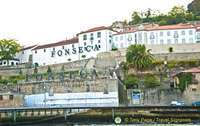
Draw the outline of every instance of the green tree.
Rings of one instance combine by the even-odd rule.
[[[52,71],[49,65],[48,68],[47,73],[52,73]]]
[[[161,26],[166,25],[167,21],[163,20],[162,19],[159,23],[158,21],[158,25]]]
[[[169,47],[168,51],[171,53],[173,52],[173,47]]]
[[[194,14],[200,11],[200,0],[193,0],[192,2],[188,4],[187,9],[188,7],[188,12],[192,12]]]
[[[152,62],[154,59],[153,55],[150,53],[151,49],[146,50],[146,49],[145,45],[140,45],[141,44],[137,45],[132,45],[127,48],[126,54],[126,58],[128,63],[132,63],[134,66],[135,68],[136,66],[137,70],[142,70],[147,68],[151,66],[152,64]]]
[[[132,24],[137,24],[141,21],[141,17],[139,12],[135,11],[134,11],[132,15]]]
[[[20,51],[19,49],[20,45],[18,44],[17,44],[15,39],[10,39],[6,40],[8,39],[2,39],[4,40],[0,40],[0,60],[5,60],[7,61],[7,65],[9,65],[9,60],[13,59],[16,53]]]
[[[187,13],[185,18],[187,22],[188,21],[193,21],[194,19],[194,14],[192,13]]]

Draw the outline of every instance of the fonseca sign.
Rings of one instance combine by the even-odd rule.
[[[93,46],[89,45],[85,47],[78,47],[78,49],[76,48],[72,48],[72,50],[68,49],[66,49],[63,51],[64,50],[59,50],[56,52],[55,50],[51,52],[51,57],[54,57],[57,53],[58,56],[67,55],[81,53],[85,52],[84,51],[84,50],[88,52],[95,51],[100,51],[98,50],[102,47],[99,45],[95,45]]]
[[[98,78],[98,74],[96,70],[92,70],[89,74],[86,70],[82,70],[79,72],[79,76],[78,74],[77,76],[75,71],[71,71],[67,72],[69,73],[69,76],[65,76],[65,73],[63,72],[58,73],[58,77],[60,81],[64,81],[68,79],[73,80],[75,80],[78,76],[80,79],[84,79],[88,78],[88,75],[90,79],[93,80]],[[49,72],[47,73],[47,77],[48,78],[44,79],[44,75],[42,73],[34,74],[35,80],[36,81],[49,80],[47,81],[52,80],[54,81],[55,79],[55,73],[51,73]],[[33,75],[29,74],[26,74],[26,82],[30,82],[31,80],[31,76]]]

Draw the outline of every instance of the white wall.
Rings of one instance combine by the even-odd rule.
[[[78,43],[73,43],[75,44],[70,44],[66,45],[53,47],[40,49],[31,51],[33,52],[33,63],[37,63],[41,66],[46,65],[62,63],[74,61],[78,60]],[[72,48],[73,49],[72,45],[74,45],[74,48],[76,48],[76,52],[75,54],[71,53],[73,52]],[[69,50],[69,54],[68,55],[65,51],[65,49]],[[68,59],[71,59],[71,61],[68,61]],[[54,54],[51,53],[55,52],[54,53]],[[54,49],[55,47],[55,51]],[[37,54],[36,52],[37,50]]]
[[[79,35],[79,46],[82,47],[83,47],[83,53],[80,53],[79,58],[82,59],[90,58],[92,57],[96,57],[98,53],[102,52],[109,51],[112,49],[112,34],[117,33],[110,30],[104,29],[106,30],[101,30],[92,32],[84,33]],[[84,48],[88,46],[93,46],[93,49],[89,49],[91,50],[89,52],[84,49]],[[101,32],[101,37],[98,38],[97,35],[98,32]],[[83,40],[83,36],[85,35],[87,36],[87,40]],[[91,34],[93,34],[93,38],[95,39],[91,40],[90,41]],[[86,55],[86,58],[82,58],[82,55]],[[95,46],[96,47],[98,47],[98,51],[97,48],[95,50]],[[86,43],[86,45],[83,44]]]
[[[141,30],[130,33],[127,33],[115,35],[113,36],[113,40],[112,40],[115,47],[120,48],[127,47],[131,44],[136,44],[134,43],[140,44],[151,45],[155,45],[168,44],[168,45],[173,44],[176,44],[175,39],[178,41],[178,44],[182,44],[183,42],[183,38],[185,41],[185,43],[196,43],[196,30],[195,28],[192,28],[188,29],[182,29],[164,30],[157,30],[149,31]],[[178,37],[176,38],[174,37],[174,33],[176,32],[178,33]],[[185,35],[182,34],[182,31],[186,32],[185,33]],[[170,44],[168,43],[168,40],[172,41],[171,42]],[[189,34],[190,31],[192,31],[192,35]],[[170,32],[170,36],[167,35],[168,32]],[[159,34],[163,33],[162,34],[162,35]],[[153,37],[152,35],[153,33]],[[124,39],[121,39],[122,38]],[[129,39],[130,38],[132,39]]]
[[[28,107],[42,107],[46,105],[46,107],[56,104],[61,106],[70,107],[70,106],[75,107],[91,107],[96,106],[94,107],[112,106],[119,106],[119,102],[118,93],[116,92],[110,92],[107,94],[102,93],[104,92],[87,92],[83,93],[72,93],[54,94],[53,96],[49,96],[49,94],[47,93],[43,94],[29,95],[25,95],[25,106]],[[44,102],[45,101],[47,102]]]
[[[9,60],[9,66],[14,66],[19,65],[19,61],[15,60]],[[1,61],[0,62],[0,66],[7,66],[7,61],[5,60]]]

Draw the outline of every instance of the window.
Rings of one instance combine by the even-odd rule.
[[[170,31],[167,31],[167,36],[170,36]]]
[[[197,34],[197,39],[200,39],[200,33]]]
[[[91,33],[90,36],[90,40],[94,40],[93,33]]]
[[[35,94],[35,87],[32,87],[32,94]]]
[[[87,35],[85,35],[87,34],[83,35],[83,40],[87,40]]]
[[[151,45],[154,45],[154,40],[151,40]]]
[[[98,39],[98,43],[101,43],[100,39],[99,41]]]
[[[139,41],[139,44],[142,44],[142,33],[139,33],[138,35],[139,39],[138,37]]]
[[[193,33],[193,31],[191,29],[189,32],[189,35],[192,35]]]
[[[174,38],[178,38],[178,31],[174,31]]]
[[[189,38],[189,43],[193,43],[193,38]]]
[[[53,48],[53,51],[55,51],[55,48]]]
[[[64,49],[64,46],[62,46],[62,49]]]
[[[162,38],[160,41],[161,46],[163,43],[164,45],[164,40]]]
[[[167,42],[167,44],[171,44],[171,39],[168,39]]]
[[[35,50],[35,54],[37,54],[37,50]]]
[[[150,34],[150,39],[154,39],[154,33],[152,31]]]
[[[108,85],[106,84],[104,84],[104,94],[108,94]]]
[[[24,51],[21,53],[24,54]]]
[[[163,36],[163,32],[160,32],[160,36]]]
[[[11,66],[14,66],[14,62],[11,62]]]
[[[192,91],[196,92],[196,88],[192,88]]]
[[[123,48],[123,43],[119,44],[121,45],[121,48]]]
[[[90,85],[88,83],[86,86],[86,92],[89,92],[90,90]]]
[[[101,38],[101,32],[97,32],[97,38]]]
[[[174,42],[176,44],[178,44],[178,39],[175,39]]]
[[[46,52],[46,49],[44,49],[44,52]]]
[[[182,43],[185,43],[185,38],[183,38],[182,41]]]
[[[16,65],[18,65],[18,62],[16,62]]]
[[[0,62],[0,65],[2,65],[2,62]]]
[[[182,31],[182,35],[185,35],[185,31]]]
[[[115,41],[118,41],[118,37],[115,37]]]
[[[71,85],[68,86],[68,91],[69,93],[73,91],[72,90]]]
[[[120,36],[120,40],[123,40],[123,36]]]
[[[86,42],[84,42],[84,46],[86,46]]]
[[[13,100],[14,98],[13,94],[12,96],[11,94],[9,97],[9,100]]]
[[[112,40],[109,40],[109,43],[112,43]]]
[[[0,95],[0,100],[3,100],[3,95]]]

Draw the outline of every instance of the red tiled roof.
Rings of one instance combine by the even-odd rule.
[[[150,31],[155,30],[164,30],[167,29],[165,30],[170,29],[183,29],[194,28],[196,28],[190,25],[166,25],[164,26],[158,26],[146,28],[144,30]]]
[[[40,49],[53,47],[65,45],[76,43],[78,43],[78,37],[73,38],[68,40],[64,40],[56,43],[49,44],[38,46],[32,50],[36,50]]]
[[[182,71],[184,73],[200,73],[200,70],[197,68],[193,68],[195,69],[191,69]]]
[[[113,35],[113,36],[116,35],[128,33],[132,33],[138,30],[132,29],[130,30],[129,30],[121,32],[118,33]]]
[[[79,33],[81,34],[91,32],[102,30],[108,29],[108,27],[102,26],[100,27],[98,27],[90,29],[86,31]]]
[[[32,45],[34,46],[30,46],[25,48],[21,48],[20,51],[22,51],[30,49],[38,45]]]

